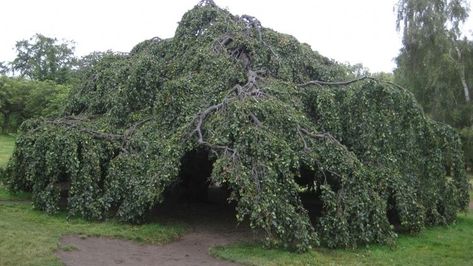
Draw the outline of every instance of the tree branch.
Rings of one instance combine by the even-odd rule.
[[[44,122],[51,124],[61,126],[65,126],[71,128],[77,129],[79,132],[83,132],[88,134],[92,136],[93,138],[112,141],[121,140],[123,140],[123,135],[107,133],[97,131],[89,128],[85,128],[79,127],[78,123],[75,122],[71,120],[67,120],[60,119],[56,120],[47,120]]]
[[[252,120],[256,125],[257,127],[261,127],[262,126],[262,122],[258,119],[254,113],[250,113],[250,116]]]
[[[333,86],[344,86],[349,85],[353,83],[359,82],[365,80],[377,80],[374,78],[366,76],[363,77],[351,80],[345,81],[341,81],[331,82],[316,80],[309,81],[305,83],[299,84],[296,85],[300,87],[305,87],[311,85]]]

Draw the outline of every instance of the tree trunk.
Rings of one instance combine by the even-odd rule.
[[[470,97],[468,83],[467,85],[465,74],[465,69],[464,65],[462,61],[462,55],[460,50],[456,45],[455,47],[458,57],[458,69],[460,77],[464,92],[465,100],[467,103],[471,101]]]

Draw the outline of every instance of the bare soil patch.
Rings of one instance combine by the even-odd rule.
[[[158,246],[154,245],[144,245],[131,241],[107,238],[69,236],[65,236],[61,239],[60,248],[56,254],[67,266],[112,265],[163,265],[167,266],[182,265],[237,265],[237,264],[220,260],[210,256],[208,251],[210,247],[242,241],[254,241],[258,236],[250,231],[247,224],[240,225],[236,223],[234,209],[226,204],[220,203],[182,203],[159,207],[155,212],[155,219],[162,223],[183,222],[189,225],[190,231],[174,242]]]
[[[105,238],[101,238],[91,237],[83,239],[78,236],[66,236],[61,239],[61,246],[73,247],[73,250],[69,251],[62,250],[56,253],[62,261],[67,265],[75,266],[118,265],[164,265],[168,266],[175,265],[237,265],[232,263],[219,260],[208,255],[208,250],[211,246],[218,245],[228,244],[233,236],[228,237],[224,235],[201,232],[194,232],[186,235],[177,241],[161,246],[141,245],[131,241]]]

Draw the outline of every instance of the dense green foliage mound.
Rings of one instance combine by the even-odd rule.
[[[235,16],[219,8],[212,1],[204,1],[183,16],[173,39],[152,39],[139,44],[128,54],[108,54],[88,68],[81,84],[72,91],[64,114],[56,119],[29,120],[22,125],[15,152],[6,170],[7,182],[12,190],[32,190],[35,208],[55,213],[60,207],[61,197],[67,197],[67,208],[70,215],[96,219],[115,217],[126,222],[141,222],[149,209],[161,202],[167,189],[180,181],[183,158],[194,151],[208,152],[208,159],[213,164],[210,182],[231,188],[230,200],[236,201],[237,219],[249,219],[252,226],[264,230],[269,244],[282,245],[302,251],[315,244],[321,244],[331,247],[350,247],[367,243],[390,243],[397,237],[393,229],[416,233],[426,225],[445,224],[454,221],[457,212],[468,205],[468,189],[459,137],[450,127],[432,121],[425,116],[411,93],[396,85],[370,78],[353,79],[347,68],[320,55],[290,36],[262,27],[258,20],[249,16]],[[302,198],[321,203],[320,213],[309,218],[310,207],[304,207]]]

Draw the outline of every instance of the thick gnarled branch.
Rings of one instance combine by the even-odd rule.
[[[95,139],[109,141],[122,141],[121,150],[128,153],[132,135],[136,132],[137,129],[146,123],[152,120],[154,118],[149,117],[134,124],[130,127],[125,130],[123,134],[119,134],[107,133],[99,131],[83,126],[83,123],[90,120],[86,117],[71,116],[69,117],[64,117],[53,120],[44,120],[45,123],[74,129],[78,131],[89,135]],[[39,128],[32,130],[31,134],[38,129]]]
[[[352,158],[356,159],[356,156],[350,151],[349,151],[347,147],[339,141],[331,134],[329,132],[319,133],[313,133],[302,127],[298,126],[297,129],[298,134],[300,138],[301,138],[304,145],[304,150],[307,151],[309,150],[307,143],[304,138],[304,135],[314,139],[325,139],[335,144],[340,147],[348,153]]]
[[[364,76],[359,78],[351,80],[343,81],[336,81],[332,82],[326,81],[314,80],[303,83],[298,84],[295,86],[302,87],[306,87],[311,85],[326,86],[346,86],[359,82],[366,80],[374,81],[375,82],[387,84],[395,87],[399,89],[404,91],[408,91],[407,89],[396,83],[389,81],[376,78],[367,76]]]

